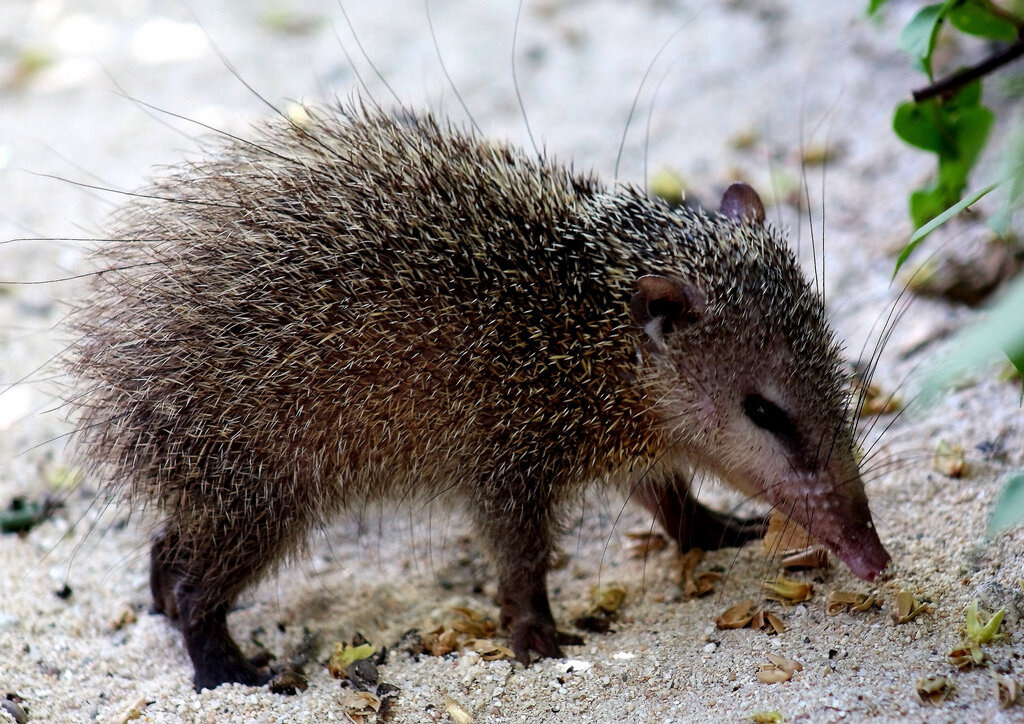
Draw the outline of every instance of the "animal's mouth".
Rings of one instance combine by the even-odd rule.
[[[869,523],[868,527],[860,531],[851,531],[855,537],[843,535],[840,540],[834,541],[821,535],[822,542],[845,563],[854,574],[865,581],[874,581],[887,567],[891,558],[878,537],[873,525]]]
[[[845,563],[857,577],[872,582],[887,568],[891,558],[881,542],[871,516],[866,497],[858,478],[857,485],[848,484],[830,492],[823,492],[818,485],[808,485],[806,480],[798,481],[804,484],[794,497],[771,495],[782,490],[784,486],[774,486],[768,489],[767,497],[777,509],[788,513],[794,522],[800,525]]]

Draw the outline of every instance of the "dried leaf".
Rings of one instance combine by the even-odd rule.
[[[964,476],[966,469],[965,456],[963,446],[955,445],[943,440],[938,443],[933,459],[933,468],[938,472],[948,477],[955,478],[960,478]]]
[[[452,611],[458,616],[447,623],[446,627],[474,638],[485,638],[494,634],[497,630],[497,625],[483,614],[467,607],[453,607]]]
[[[978,601],[974,600],[968,607],[966,614],[966,631],[968,638],[977,643],[981,644],[1004,638],[1005,634],[997,633],[1002,622],[1005,612],[1005,608],[1001,608],[986,621],[984,619],[984,614],[978,611]]]
[[[893,612],[893,619],[895,624],[905,624],[930,608],[928,602],[918,603],[914,597],[912,592],[906,589],[900,589],[896,595],[895,606]]]
[[[338,705],[351,717],[366,717],[375,715],[381,707],[381,700],[375,695],[368,692],[351,689],[346,689],[345,693]]]
[[[114,631],[118,631],[129,625],[136,623],[137,619],[137,614],[133,609],[127,608],[120,615],[116,620],[112,622],[111,627]]]
[[[755,724],[779,724],[784,721],[783,715],[777,711],[762,711],[751,715],[750,719]]]
[[[126,724],[131,721],[139,719],[143,716],[145,710],[152,702],[144,697],[140,698],[127,709],[119,714],[107,720],[107,724]]]
[[[1016,701],[1020,692],[1020,688],[1017,681],[1007,676],[997,674],[994,677],[994,683],[995,693],[1001,708],[1006,709],[1013,705]]]
[[[784,632],[785,628],[783,621],[778,616],[771,612],[766,612],[764,615],[766,626],[761,627],[768,629],[769,634],[770,633],[780,634]]]
[[[763,587],[767,593],[766,598],[786,604],[795,604],[809,600],[813,595],[813,586],[809,583],[786,578],[780,575],[774,582],[764,584]]]
[[[449,715],[456,724],[472,724],[474,718],[459,703],[449,696],[445,695],[443,700],[445,708]]]
[[[849,591],[832,591],[828,596],[826,602],[826,610],[831,615],[836,615],[843,612],[863,612],[878,604],[875,595]]]
[[[802,664],[798,661],[784,657],[780,655],[771,653],[767,653],[766,656],[774,666],[784,671],[791,673],[804,670]]]
[[[728,609],[716,618],[716,626],[720,629],[736,629],[743,628],[749,624],[754,615],[753,609],[754,603],[751,599],[746,599]]]
[[[645,558],[651,553],[659,552],[665,549],[668,545],[666,538],[661,534],[648,531],[641,532],[626,532],[627,538],[635,542],[630,547],[628,551],[628,555],[633,558]]]
[[[357,646],[352,646],[336,642],[327,665],[328,670],[333,678],[345,678],[350,664],[354,661],[372,656],[375,652],[374,645],[367,643]]]
[[[768,528],[763,539],[763,549],[769,555],[786,555],[807,549],[815,544],[815,540],[802,528],[787,516],[782,514],[777,510],[770,515]]]
[[[714,590],[714,584],[721,579],[722,574],[710,571],[694,576],[696,567],[703,558],[704,552],[696,548],[688,551],[682,556],[681,567],[681,585],[684,596],[688,598],[696,598],[706,595]]]
[[[755,674],[759,682],[766,684],[772,684],[784,682],[792,679],[793,673],[779,669],[770,665],[765,665]]]
[[[918,680],[915,685],[915,692],[922,703],[935,705],[939,705],[952,695],[955,689],[953,683],[947,677],[929,676]]]
[[[803,164],[807,166],[820,166],[835,160],[839,154],[839,150],[834,144],[812,143],[804,148],[801,153],[801,159]]]
[[[876,383],[866,384],[860,375],[856,374],[851,379],[851,390],[856,398],[863,401],[859,416],[864,417],[878,415],[889,414],[899,411],[903,405],[901,400],[893,393],[886,395]]]
[[[985,655],[978,644],[973,642],[967,642],[963,646],[953,649],[947,656],[947,662],[961,670],[967,670],[983,664]]]
[[[684,581],[694,576],[697,567],[705,555],[703,550],[698,548],[692,548],[682,554],[680,563],[681,577]]]
[[[806,569],[827,568],[829,564],[829,559],[827,550],[817,545],[812,545],[802,550],[794,551],[783,556],[781,560],[782,567],[786,569]]]
[[[489,661],[506,659],[511,660],[515,658],[514,652],[502,645],[486,639],[474,639],[466,642],[466,647],[481,655],[484,660]]]
[[[683,587],[683,594],[689,598],[696,598],[704,596],[714,591],[714,584],[722,578],[722,574],[717,572],[709,571],[701,574],[695,579],[685,581]]]
[[[438,656],[442,656],[459,648],[459,633],[453,629],[446,629],[438,635],[436,643],[436,650],[433,655]]]
[[[610,586],[602,589],[594,588],[591,589],[591,597],[593,602],[591,612],[596,613],[600,612],[608,614],[615,614],[625,601],[626,593],[624,589],[614,586]]]

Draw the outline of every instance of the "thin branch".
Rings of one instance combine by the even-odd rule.
[[[934,97],[944,95],[982,77],[1024,55],[1024,37],[1019,37],[1013,44],[976,65],[966,68],[923,88],[913,91],[912,95],[915,102],[919,103]]]

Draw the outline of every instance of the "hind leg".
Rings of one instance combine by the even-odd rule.
[[[689,482],[683,476],[677,476],[669,485],[652,485],[642,484],[635,492],[637,499],[653,514],[669,536],[676,540],[682,552],[694,548],[710,550],[741,545],[750,540],[762,538],[767,529],[768,517],[743,518],[716,511],[699,502],[690,492]]]
[[[174,548],[174,540],[165,528],[153,536],[151,548],[150,563],[150,587],[153,600],[152,612],[165,615],[173,621],[177,621],[178,615],[175,587],[180,579],[180,573],[171,569],[171,562],[170,554]]]
[[[176,619],[194,668],[194,684],[197,691],[231,682],[253,685],[266,684],[272,676],[245,657],[231,636],[227,623],[227,614],[240,592],[267,572],[294,544],[308,528],[298,516],[289,515],[288,506],[268,501],[259,520],[249,509],[245,516],[227,511],[215,521],[189,521],[189,528],[171,523],[153,542],[150,578],[155,610]]]

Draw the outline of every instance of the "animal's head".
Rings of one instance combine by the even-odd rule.
[[[827,323],[822,297],[805,281],[793,253],[765,223],[762,203],[751,188],[737,183],[725,193],[719,218],[695,216],[695,236],[678,241],[690,249],[685,269],[638,278],[631,306],[632,321],[643,330],[642,364],[646,373],[647,393],[668,439],[690,460],[747,494],[763,498],[831,549],[861,578],[872,580],[890,561],[873,525],[857,463],[845,375],[835,337]]]

